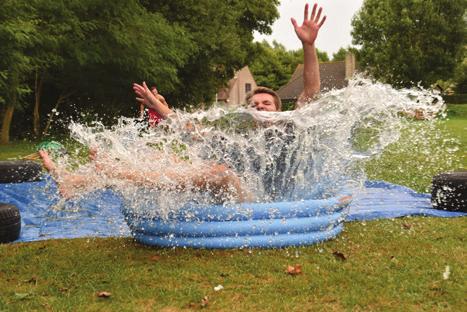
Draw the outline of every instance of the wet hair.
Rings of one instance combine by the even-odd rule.
[[[277,111],[281,111],[282,109],[282,104],[281,100],[279,96],[276,92],[269,88],[265,87],[258,87],[250,91],[246,96],[246,100],[247,104],[250,104],[251,99],[254,95],[259,94],[267,94],[271,95],[274,99],[274,103]]]

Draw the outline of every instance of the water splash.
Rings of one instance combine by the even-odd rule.
[[[317,100],[298,110],[278,113],[260,112],[241,107],[237,109],[218,107],[192,113],[177,111],[173,117],[153,129],[135,119],[121,117],[113,127],[105,127],[99,121],[87,126],[73,121],[70,126],[72,137],[82,144],[98,149],[98,168],[108,168],[104,172],[123,170],[143,172],[149,182],[158,175],[165,187],[151,187],[150,183],[146,183],[146,187],[141,187],[141,183],[129,183],[127,179],[110,174],[102,174],[93,163],[78,167],[78,173],[93,177],[92,182],[76,191],[82,193],[111,184],[134,207],[141,207],[145,213],[164,216],[190,202],[206,204],[221,202],[227,205],[236,201],[234,196],[225,195],[221,198],[205,192],[199,192],[195,186],[179,188],[173,174],[184,176],[189,172],[200,172],[217,163],[225,164],[240,177],[243,187],[254,195],[254,201],[262,202],[275,201],[289,201],[332,196],[345,185],[360,186],[366,178],[362,163],[381,154],[386,147],[398,141],[402,132],[413,124],[407,120],[421,117],[429,122],[444,111],[444,103],[438,94],[420,88],[397,90],[387,85],[357,77],[349,82],[346,88],[325,93]],[[58,161],[61,168],[69,165],[70,159],[63,158]],[[166,175],[168,168],[172,173]]]

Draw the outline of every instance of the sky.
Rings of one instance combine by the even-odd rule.
[[[346,47],[351,45],[351,19],[361,6],[364,0],[322,0],[317,3],[323,8],[323,12],[327,17],[325,24],[321,28],[316,42],[316,46],[319,50],[327,52],[330,57],[342,47]],[[274,40],[282,44],[289,50],[296,50],[302,47],[299,40],[296,36],[289,18],[294,17],[300,25],[303,21],[303,13],[304,7],[307,2],[310,4],[310,15],[311,13],[311,8],[314,2],[303,0],[282,0],[278,9],[280,16],[276,21],[272,27],[273,32],[272,35],[267,36],[256,33],[255,40],[260,41],[264,39],[270,42]]]

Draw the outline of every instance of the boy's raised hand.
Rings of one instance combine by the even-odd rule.
[[[307,4],[305,5],[304,14],[304,20],[301,26],[298,25],[296,20],[293,17],[291,20],[298,38],[301,40],[303,45],[313,45],[317,37],[319,30],[326,20],[326,15],[321,18],[322,10],[321,6],[317,12],[318,5],[315,3],[313,7],[312,12],[310,17],[308,17],[309,11],[309,5]]]

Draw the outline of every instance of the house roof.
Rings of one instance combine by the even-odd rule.
[[[345,61],[340,61],[338,62],[332,62],[320,63],[319,67],[320,71],[321,85],[321,90],[339,89],[344,87],[348,84],[345,78]],[[303,90],[303,64],[299,64],[297,67],[288,83],[280,88],[277,92],[282,100],[292,99],[296,99],[300,94]]]

